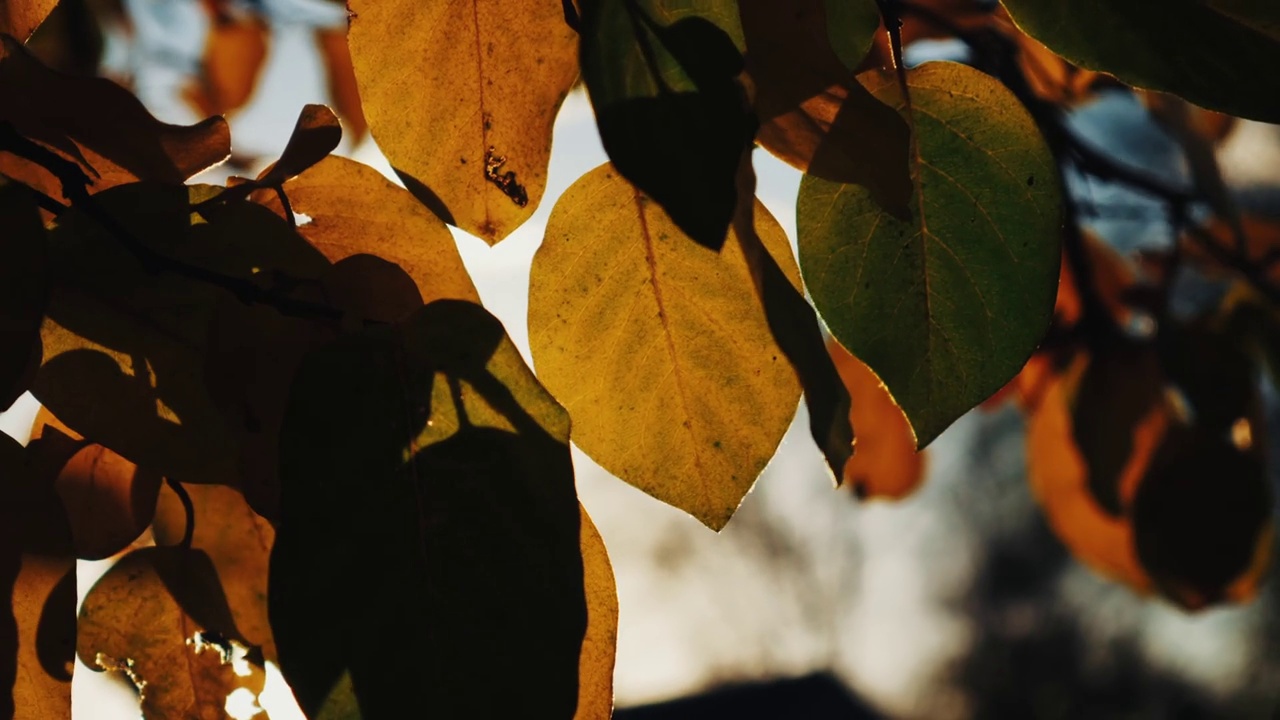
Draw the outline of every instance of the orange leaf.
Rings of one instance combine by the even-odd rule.
[[[828,348],[841,378],[847,387],[851,401],[850,420],[857,431],[855,452],[844,466],[843,478],[860,497],[900,499],[914,491],[923,478],[925,467],[925,452],[915,452],[916,441],[911,426],[885,386],[871,369],[834,341],[829,341]]]

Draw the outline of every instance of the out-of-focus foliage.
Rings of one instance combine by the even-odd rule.
[[[1027,417],[1028,479],[1052,529],[1079,559],[1107,576],[1190,609],[1251,599],[1266,573],[1272,526],[1263,385],[1280,368],[1280,222],[1233,196],[1216,149],[1242,116],[1277,121],[1277,15],[1268,3],[1226,0],[1161,8],[1097,2],[654,0],[366,2],[287,0],[93,4],[93,13],[130,28],[147,63],[116,81],[82,75],[87,50],[35,33],[51,3],[7,0],[0,16],[0,407],[29,391],[45,406],[28,446],[0,436],[0,573],[8,610],[0,615],[0,717],[67,717],[72,658],[130,680],[148,718],[216,716],[229,694],[260,693],[268,661],[278,663],[308,717],[400,717],[408,706],[442,717],[608,718],[619,605],[605,545],[576,498],[570,440],[622,479],[719,530],[757,480],[804,397],[814,443],[835,478],[863,497],[904,498],[925,479],[924,448],[969,408],[1012,402]],[[480,301],[446,224],[496,243],[529,219],[543,198],[555,113],[580,75],[610,161],[574,182],[554,208],[530,275],[529,322],[536,375]],[[255,178],[187,184],[232,153],[227,120],[252,99],[270,51],[270,24],[285,17],[313,32],[335,109],[306,105],[284,152]],[[1069,114],[1105,93],[1133,93],[1184,158],[1191,181],[1180,184],[1111,157],[1080,137]],[[1171,242],[1122,254],[1085,227],[1104,212],[1078,186],[1096,179],[1159,199]],[[755,143],[805,172],[796,209],[799,256],[755,195]],[[331,157],[345,131],[354,144],[370,130],[406,188],[355,161]],[[906,66],[914,42],[957,39],[967,61]],[[76,612],[75,559],[117,559]],[[162,123],[150,112],[158,79],[175,95]]]

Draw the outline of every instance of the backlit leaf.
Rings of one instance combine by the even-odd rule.
[[[429,707],[443,717],[507,717],[535,707],[545,717],[571,717],[578,702],[580,657],[587,623],[579,513],[568,446],[568,417],[531,374],[496,319],[472,303],[441,299],[398,324],[347,336],[308,356],[295,379],[281,435],[282,513],[270,568],[270,616],[283,671],[303,709],[314,714],[346,673],[363,717],[392,717],[409,707]]]
[[[912,493],[923,479],[926,464],[924,451],[916,452],[914,435],[906,418],[877,376],[865,364],[832,341],[828,347],[851,398],[850,421],[858,431],[856,451],[844,467],[843,479],[859,497],[870,498],[901,499]]]
[[[1057,169],[1030,116],[998,81],[966,66],[932,62],[909,72],[911,110],[906,108],[894,75],[883,71],[860,76],[874,94],[904,114],[917,132],[910,164],[914,187],[909,220],[900,220],[882,209],[865,189],[808,176],[802,181],[797,209],[801,265],[815,304],[837,340],[878,373],[912,423],[919,447],[924,447],[957,418],[1000,388],[1019,371],[1048,327],[1058,280],[1060,215]]]
[[[720,249],[739,199],[735,184],[739,166],[756,130],[739,77],[743,69],[742,38],[736,3],[729,0],[591,0],[583,3],[581,56],[583,75],[606,152],[619,173],[659,204],[684,235],[707,247]]]
[[[796,374],[774,339],[740,244],[734,238],[717,253],[691,241],[660,207],[606,164],[587,174],[564,193],[551,215],[543,244],[533,259],[530,286],[530,340],[538,376],[574,417],[574,441],[605,469],[657,498],[689,512],[714,530],[724,526],[773,454],[795,412],[800,389]],[[755,203],[755,229],[765,247],[796,288],[800,285],[785,234],[759,202]]]
[[[554,117],[577,74],[576,35],[566,23],[558,0],[531,0],[514,4],[500,0],[452,0],[424,3],[413,0],[352,0],[349,43],[363,108],[379,146],[416,195],[447,221],[492,243],[504,238],[533,213],[544,191]]]
[[[0,717],[24,720],[71,717],[71,664],[74,658],[76,587],[69,526],[48,476],[34,474],[28,455],[15,440],[0,432]]]
[[[70,174],[81,174],[91,193],[136,180],[178,183],[226,158],[231,150],[227,122],[218,116],[189,127],[164,124],[155,119],[129,91],[108,80],[62,74],[44,67],[12,38],[0,37],[0,95],[24,101],[0,103],[0,136],[7,125],[20,136],[60,158]],[[2,173],[55,198],[66,197],[60,180],[30,157],[21,157],[10,141],[0,138],[0,169]]]
[[[249,650],[259,649],[264,660],[276,661],[275,645],[268,620],[267,597],[268,564],[275,533],[270,523],[253,511],[238,490],[221,485],[184,485],[195,511],[192,546],[208,555],[222,586],[233,621]],[[177,496],[166,487],[160,495],[153,531],[157,545],[176,545],[187,531],[187,516]]]
[[[413,278],[425,302],[446,298],[480,301],[447,227],[406,192],[366,165],[338,157],[329,157],[285,184],[292,209],[311,218],[297,231],[333,263],[356,254],[371,254],[397,264]],[[274,193],[263,193],[262,203],[281,213],[283,209]]]
[[[1063,0],[1055,3],[1041,0],[1004,0],[1003,4],[1021,29],[1080,67],[1109,73],[1132,86],[1177,94],[1196,104],[1242,117],[1272,122],[1280,121],[1280,76],[1270,70],[1280,64],[1280,43],[1199,2],[1161,3],[1157,8],[1145,3],[1098,0]]]
[[[583,568],[583,581],[586,598],[587,624],[579,662],[578,700],[574,720],[609,720],[613,709],[613,679],[617,638],[618,602],[613,571],[604,543],[585,509],[580,506],[581,535],[580,540]]]
[[[80,609],[77,653],[84,664],[96,670],[121,672],[133,683],[140,696],[143,715],[149,720],[184,720],[218,713],[233,690],[245,687],[256,695],[263,689],[264,670],[244,660],[247,649],[231,615],[213,564],[203,551],[176,547],[150,547],[133,551],[116,563],[90,590]]]
[[[40,354],[39,329],[48,298],[48,259],[46,234],[34,199],[26,189],[16,185],[0,185],[0,224],[5,230],[0,236],[0,408],[8,408],[27,388],[32,378],[32,359],[38,367]]]
[[[740,5],[742,25],[747,45],[746,67],[755,87],[754,105],[761,124],[757,138],[771,153],[810,175],[834,182],[857,184],[867,188],[873,198],[896,217],[907,217],[912,182],[908,174],[909,129],[899,114],[867,90],[837,56],[829,42],[822,0],[801,0],[783,3],[770,0],[747,0]]]
[[[58,0],[0,0],[0,33],[12,36],[24,43],[48,15],[58,5]]]
[[[151,522],[161,481],[157,473],[146,471],[109,449],[97,444],[87,444],[66,463],[58,474],[56,483],[70,522],[76,556],[83,559],[102,559],[122,551],[141,535]]]
[[[1152,588],[1149,577],[1138,561],[1132,524],[1127,515],[1110,513],[1101,506],[1090,489],[1090,475],[1088,461],[1073,440],[1073,419],[1071,401],[1075,386],[1091,361],[1081,354],[1064,374],[1054,377],[1028,421],[1027,438],[1028,477],[1032,491],[1042,508],[1051,527],[1076,558],[1101,574],[1144,592]],[[1131,428],[1109,427],[1117,432],[1131,432],[1137,452],[1130,460],[1139,476],[1145,471],[1167,419],[1163,406],[1155,406],[1142,424]],[[1127,504],[1133,497],[1127,493],[1123,500]]]

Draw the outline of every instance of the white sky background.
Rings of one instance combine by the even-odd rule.
[[[965,716],[965,701],[948,683],[952,663],[966,655],[979,628],[955,608],[970,586],[982,539],[956,503],[974,466],[964,460],[984,418],[966,417],[933,444],[928,481],[915,497],[897,504],[855,503],[847,493],[833,491],[801,411],[779,452],[726,530],[717,535],[682,513],[608,475],[574,449],[579,495],[604,536],[616,572],[621,610],[615,688],[621,707],[690,693],[722,680],[798,674],[818,669],[832,669],[866,699],[892,715],[938,718]],[[1118,621],[1139,637],[1150,656],[1224,694],[1249,660],[1247,639],[1260,620],[1248,608],[1215,611],[1189,617],[1160,604],[1141,603],[1121,589],[1104,588],[1087,570],[1076,569],[1063,582],[1062,599],[1097,629],[1099,642],[1115,634]],[[556,199],[575,179],[606,160],[585,95],[570,95],[557,121],[547,189],[539,209],[525,225],[495,247],[455,230],[460,251],[488,309],[499,317],[528,359],[526,320],[529,265]],[[271,156],[282,147],[303,104],[326,101],[318,57],[306,28],[276,27],[265,72],[250,107],[231,120],[235,148]],[[81,667],[75,679],[76,716],[105,720],[136,717],[127,689]],[[761,151],[755,152],[760,198],[795,241],[794,205],[800,174]],[[353,156],[385,171],[390,169],[368,142]],[[0,418],[6,432],[25,422],[18,412]],[[83,563],[81,595],[96,570]]]

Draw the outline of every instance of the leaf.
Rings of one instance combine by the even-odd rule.
[[[1227,16],[1276,40],[1280,40],[1280,10],[1268,0],[1208,0],[1208,6],[1212,9]]]
[[[45,358],[32,392],[73,430],[160,474],[187,482],[234,482],[239,441],[206,388],[208,330],[221,302],[236,301],[231,291],[168,267],[155,268],[141,261],[137,248],[127,249],[119,238],[104,231],[99,221],[74,212],[63,215],[51,235],[55,287],[42,331]],[[94,205],[109,222],[116,224],[156,256],[202,273],[222,274],[250,288],[266,288],[285,300],[319,294],[319,283],[330,264],[270,211],[248,202],[204,207],[200,216],[190,213],[187,188],[139,184],[119,187],[95,196]],[[209,191],[196,187],[196,197]]]
[[[8,408],[30,386],[33,355],[37,367],[40,359],[39,328],[48,299],[48,262],[46,233],[34,199],[24,187],[0,184],[0,224],[6,229],[0,237],[0,408]]]
[[[261,659],[276,661],[277,655],[268,617],[267,598],[268,563],[275,533],[270,523],[251,509],[240,492],[232,488],[215,485],[183,485],[195,508],[192,547],[207,554],[215,569],[234,623],[248,649],[262,655],[254,660],[261,666]],[[187,516],[176,494],[166,488],[160,495],[153,531],[157,545],[173,545],[180,542],[187,530]]]
[[[55,198],[71,198],[78,190],[68,187],[45,166],[56,165],[64,178],[88,185],[89,192],[96,192],[140,179],[179,185],[193,175],[225,159],[230,154],[230,137],[226,121],[217,116],[187,127],[164,124],[155,119],[129,91],[106,79],[70,76],[47,69],[10,37],[0,38],[0,95],[25,100],[0,104],[0,172]],[[52,160],[32,156],[32,150],[12,146],[21,142],[3,136],[7,125],[19,136],[52,155]]]
[[[1021,369],[1048,327],[1058,278],[1060,215],[1057,169],[1030,116],[998,81],[957,63],[930,63],[908,72],[912,107],[907,108],[891,72],[866,73],[861,77],[874,94],[902,112],[918,133],[910,167],[915,188],[909,221],[899,220],[880,208],[865,189],[807,177],[802,181],[797,209],[801,266],[814,302],[836,339],[879,374],[911,422],[921,449],[963,413],[999,389]]]
[[[0,4],[0,34],[9,35],[24,43],[34,32],[48,15],[58,5],[58,0],[3,0]]]
[[[1111,74],[1134,87],[1175,93],[1198,105],[1237,116],[1269,122],[1280,122],[1280,77],[1269,70],[1280,63],[1280,42],[1243,26],[1199,2],[1163,3],[1156,12],[1146,3],[1075,0],[1044,2],[1040,0],[1004,0],[1003,4],[1019,27],[1060,55],[1082,67]]]
[[[368,166],[339,157],[328,157],[287,183],[285,188],[294,210],[311,218],[309,222],[298,228],[299,233],[332,262],[360,254],[371,254],[399,265],[412,277],[425,302],[446,298],[479,301],[479,297],[463,264],[452,236],[445,225],[403,189],[395,185]],[[278,213],[284,212],[274,193],[254,196]]]
[[[269,611],[283,671],[302,708],[313,716],[346,672],[364,717],[396,717],[407,707],[428,707],[443,717],[505,717],[532,707],[547,717],[570,717],[577,703],[580,655],[587,624],[579,514],[568,447],[568,418],[527,369],[497,320],[472,303],[441,299],[398,324],[347,336],[308,356],[295,378],[281,435],[282,513],[271,561]],[[503,692],[492,692],[495,677],[501,680]]]
[[[795,413],[800,387],[795,373],[773,336],[740,244],[732,240],[717,253],[691,241],[662,209],[605,164],[584,176],[566,191],[554,209],[531,269],[529,325],[532,351],[539,378],[565,406],[574,420],[574,442],[611,473],[657,498],[684,510],[715,530],[724,526],[773,454]],[[755,204],[755,231],[795,288],[800,285],[785,234],[759,202]]]
[[[579,663],[578,700],[574,720],[608,720],[613,714],[613,678],[617,640],[618,602],[613,571],[603,540],[584,508],[580,506],[580,543],[583,567],[583,581],[586,600],[587,622]]]
[[[743,202],[735,213],[733,229],[750,273],[756,294],[764,308],[766,321],[776,343],[795,371],[805,398],[811,435],[822,453],[836,485],[840,483],[844,466],[853,452],[854,431],[850,421],[850,398],[826,349],[825,336],[816,312],[801,290],[770,254],[756,229],[755,203]],[[739,178],[739,196],[755,199],[755,175],[752,166],[746,162]],[[788,252],[786,257],[791,276],[795,275],[794,260]]]
[[[352,0],[348,40],[364,111],[380,148],[413,192],[444,220],[495,244],[531,216],[544,193],[554,117],[577,74],[574,31],[565,24],[559,3],[549,0],[513,4],[499,0],[457,0],[426,4],[415,1]]]
[[[828,347],[851,398],[850,423],[859,430],[855,452],[843,469],[843,478],[860,498],[901,499],[911,494],[923,480],[926,462],[924,452],[916,452],[914,435],[906,418],[878,377],[862,362],[834,342],[829,342]]]
[[[71,665],[74,658],[76,587],[69,526],[48,476],[37,474],[31,462],[31,455],[10,437],[0,432],[0,598],[0,687],[0,717],[36,720],[54,717],[70,717],[71,693]]]
[[[604,149],[619,173],[662,207],[683,234],[706,247],[718,250],[723,244],[738,200],[736,180],[744,149],[749,148],[756,129],[739,76],[743,68],[741,31],[735,3],[728,0],[592,0],[583,6],[581,39],[582,73],[595,114]]]
[[[278,161],[258,177],[257,182],[261,187],[277,185],[302,173],[309,168],[322,161],[337,147],[341,140],[342,130],[338,119],[327,106],[316,104],[308,104],[302,109],[289,140]]]
[[[1041,506],[1052,529],[1077,559],[1103,575],[1126,584],[1140,592],[1150,591],[1151,580],[1137,558],[1132,524],[1128,516],[1109,513],[1099,504],[1091,490],[1089,464],[1072,438],[1074,424],[1070,406],[1075,384],[1092,361],[1082,353],[1063,374],[1053,377],[1035,411],[1029,415],[1027,434],[1028,477],[1033,494]],[[1145,472],[1167,418],[1162,405],[1148,409],[1145,423],[1132,427],[1109,425],[1113,432],[1131,432],[1136,451],[1128,460],[1139,477]],[[1122,501],[1126,506],[1132,499],[1133,484],[1126,484]]]
[[[1271,496],[1260,446],[1254,443],[1235,443],[1231,438],[1173,425],[1154,458],[1148,476],[1137,491],[1132,510],[1138,556],[1164,594],[1193,611],[1224,600],[1243,601],[1253,597],[1267,568],[1272,537]],[[1244,422],[1260,429],[1259,418],[1246,418]]]
[[[161,482],[160,475],[142,469],[109,449],[97,444],[86,444],[62,468],[57,477],[56,483],[70,522],[76,557],[91,560],[107,558],[125,549],[140,536],[151,522]]]
[[[875,36],[881,25],[881,18],[879,8],[874,0],[823,0],[827,22],[827,37],[830,45],[846,68],[851,71],[858,67],[871,49]]]
[[[197,82],[186,88],[184,94],[201,113],[207,116],[230,114],[242,108],[250,99],[256,86],[267,55],[268,28],[261,18],[254,15],[227,12],[222,7],[211,11],[201,66],[196,76]]]
[[[230,614],[218,577],[208,556],[201,551],[176,547],[149,547],[131,552],[110,568],[87,594],[80,609],[77,653],[83,663],[94,670],[123,672],[139,692],[143,715],[149,720],[182,719],[207,716],[210,709],[222,709],[230,692],[245,687],[256,695],[263,689],[264,671],[244,661],[245,644]]]
[[[748,49],[745,65],[755,87],[754,107],[761,123],[758,138],[762,145],[776,156],[808,174],[834,182],[858,184],[868,189],[872,197],[896,217],[909,218],[908,202],[911,196],[911,179],[908,174],[909,136],[907,125],[895,111],[875,97],[855,79],[829,44],[822,0],[781,3],[768,0],[748,0],[739,6]]]

